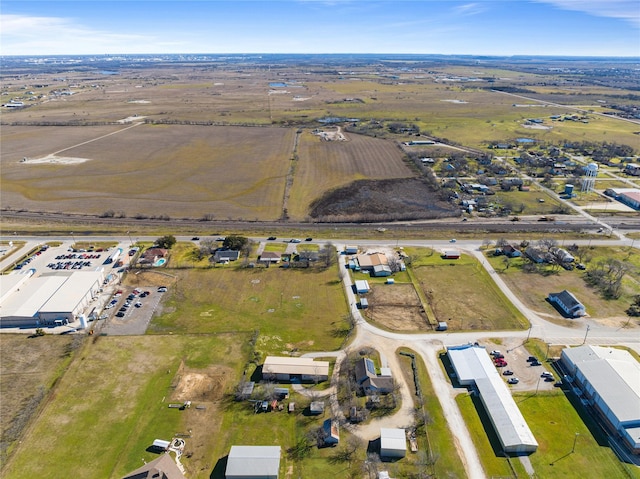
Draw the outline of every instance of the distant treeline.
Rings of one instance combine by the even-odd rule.
[[[0,126],[77,126],[95,126],[118,125],[122,123],[117,122],[97,121],[75,120],[70,120],[68,121],[30,121],[0,122]]]

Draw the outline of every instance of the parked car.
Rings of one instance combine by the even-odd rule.
[[[501,355],[501,351],[497,350],[492,350],[490,354],[494,356]]]
[[[506,381],[510,384],[517,384],[519,383],[519,379],[515,377],[511,377],[513,378],[510,378]]]
[[[586,268],[586,266],[582,263],[577,263],[576,266],[577,269],[581,270],[585,270]]]
[[[124,317],[125,315],[125,313],[123,312],[120,312],[116,313],[116,316],[119,317]]]
[[[299,239],[290,239],[289,242],[292,243],[299,243],[302,241]]]
[[[514,374],[513,371],[509,370],[504,370],[502,374],[506,376],[509,376]]]
[[[167,287],[165,286],[160,286],[159,288],[158,286],[157,292],[165,292],[167,291]]]
[[[529,356],[527,360],[527,362],[531,362],[538,361],[537,357],[533,356]]]
[[[308,237],[304,240],[307,241],[313,241],[313,238],[312,237]]]
[[[530,366],[541,366],[541,363],[538,361],[532,361],[530,364]]]
[[[266,239],[269,241],[273,241],[277,239],[275,236],[270,236]]]
[[[553,374],[549,372],[546,371],[541,374],[541,377],[546,378],[550,377],[553,378]]]

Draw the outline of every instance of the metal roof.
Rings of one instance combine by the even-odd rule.
[[[461,385],[475,383],[481,399],[501,443],[503,448],[506,452],[524,450],[534,451],[538,445],[529,427],[513,399],[510,391],[491,360],[485,348],[467,345],[447,349],[448,353]]]
[[[262,372],[269,374],[298,374],[307,375],[328,376],[329,368],[329,361],[316,361],[312,358],[302,357],[285,357],[267,356],[264,362]]]
[[[380,442],[381,451],[388,450],[401,450],[406,451],[406,436],[405,429],[391,428],[380,428],[381,440],[381,444]]]
[[[562,353],[573,363],[595,390],[618,420],[623,423],[640,421],[640,365],[628,351],[613,348],[585,345],[580,347],[564,349]]]
[[[241,477],[245,478],[252,477],[258,477],[263,478],[272,477],[276,478],[279,473],[281,446],[231,446],[226,468],[226,478]]]
[[[54,277],[43,277],[33,278],[17,291],[3,302],[0,308],[0,317],[4,318],[15,317],[32,318],[36,316],[41,308],[58,290],[63,285],[67,278],[58,276]]]
[[[69,275],[63,276],[59,276],[55,273],[43,275],[40,277],[64,277],[65,281],[52,297],[40,308],[40,312],[44,313],[73,312],[75,309],[87,295],[87,294],[93,286],[99,287],[104,276],[102,272],[90,271],[79,271]]]

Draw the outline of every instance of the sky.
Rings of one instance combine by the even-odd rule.
[[[447,0],[278,0],[74,0],[0,0],[0,55],[136,54],[157,53],[373,53],[495,55],[550,55],[639,57],[640,53],[640,0],[483,0],[469,1]]]

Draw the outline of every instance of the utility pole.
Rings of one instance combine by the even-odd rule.
[[[580,434],[579,433],[575,433],[573,445],[571,453],[573,453],[575,452],[576,442],[577,444],[577,439]]]
[[[590,329],[590,325],[587,325],[587,326],[583,342],[582,344],[584,345],[586,342],[588,334]]]

